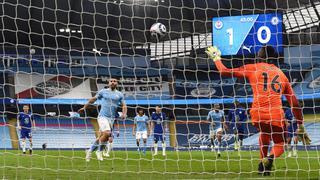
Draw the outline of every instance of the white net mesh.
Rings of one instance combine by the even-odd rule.
[[[275,63],[286,74],[303,108],[306,129],[312,141],[311,145],[303,145],[300,141],[296,146],[294,135],[284,154],[274,161],[271,175],[275,178],[319,178],[319,170],[319,95],[320,65],[319,54],[319,15],[320,3],[316,1],[267,1],[261,0],[254,2],[233,0],[207,1],[183,0],[176,1],[106,0],[55,0],[27,1],[5,0],[0,3],[1,30],[0,40],[2,61],[0,65],[1,97],[2,102],[0,128],[0,165],[2,179],[64,179],[147,178],[151,179],[172,178],[258,178],[259,150],[258,131],[251,123],[250,111],[252,100],[252,92],[249,81],[243,78],[227,77],[221,75],[212,61],[208,59],[204,51],[209,45],[216,45],[221,49],[225,66],[234,68],[253,63],[258,50],[265,44],[272,45],[280,56]],[[119,80],[118,90],[124,93],[126,103],[128,107],[128,116],[125,120],[118,117],[113,132],[114,139],[109,157],[104,156],[104,161],[98,161],[96,155],[97,147],[94,143],[99,135],[99,126],[97,122],[100,101],[90,106],[84,114],[76,113],[84,104],[100,90],[109,85],[105,82],[110,78],[115,78]],[[133,130],[137,108],[141,107],[154,126],[159,122],[157,117],[153,118],[156,106],[160,106],[166,117],[163,123],[164,132],[156,144],[153,132],[146,140],[146,153],[144,153],[144,142],[140,139],[139,152]],[[29,141],[30,126],[19,130],[16,116],[22,113],[25,104],[29,105],[36,127],[32,129],[32,149]],[[149,28],[156,22],[162,23],[167,29],[165,36],[152,37]],[[220,113],[207,117],[214,104],[220,104]],[[92,156],[89,161],[84,150],[93,150]],[[213,128],[211,122],[215,118],[219,119]],[[21,122],[25,118],[20,119],[20,126],[29,126]],[[240,105],[235,108],[234,101],[239,101]],[[221,140],[215,139],[221,133]],[[28,155],[31,148],[33,156]],[[117,112],[123,111],[119,106]],[[224,122],[218,123],[221,118]]]

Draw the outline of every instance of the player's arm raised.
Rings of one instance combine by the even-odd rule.
[[[209,58],[213,60],[217,68],[221,74],[222,75],[226,76],[241,77],[241,78],[245,77],[246,72],[246,68],[242,67],[238,68],[234,68],[230,69],[225,66],[221,61],[221,53],[219,49],[215,46],[209,46],[205,52],[206,52]]]
[[[83,112],[84,111],[97,100],[97,99],[96,95],[95,97],[90,98],[88,101],[82,108],[77,111],[79,112]]]

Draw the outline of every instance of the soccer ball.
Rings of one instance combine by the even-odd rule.
[[[150,29],[151,35],[155,37],[159,37],[157,38],[165,36],[166,32],[166,26],[164,24],[160,23],[156,23],[152,25]]]

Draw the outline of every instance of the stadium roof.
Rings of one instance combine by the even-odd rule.
[[[151,0],[149,1],[141,0],[46,0],[32,1],[4,0],[0,5],[1,22],[0,23],[0,42],[7,46],[14,46],[18,44],[24,46],[47,47],[73,49],[84,49],[101,47],[108,48],[131,47],[138,44],[144,44],[151,40],[150,35],[147,30],[155,22],[161,22],[165,24],[170,31],[168,38],[173,39],[210,32],[210,17],[269,12],[276,10],[286,12],[299,8],[307,6],[312,7],[311,0],[219,0],[215,1],[209,0],[205,1],[193,0]],[[317,16],[315,22],[320,21]],[[318,4],[318,0],[313,3]]]

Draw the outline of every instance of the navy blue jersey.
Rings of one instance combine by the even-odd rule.
[[[289,124],[287,131],[288,129],[288,136],[292,138],[292,137],[297,135],[296,132],[297,128],[298,128],[297,126],[297,122],[294,117],[292,112],[291,108],[287,108],[289,109],[286,109],[285,113],[285,117],[287,120]]]
[[[228,120],[230,125],[230,128],[235,128],[235,124],[237,127],[238,128],[244,128],[245,126],[245,121],[247,120],[247,116],[246,111],[242,108],[238,108],[234,110],[229,110],[228,116]]]
[[[228,124],[230,127],[234,125],[234,122],[233,124],[235,110],[234,109],[230,109],[228,113],[227,119],[228,123]]]
[[[154,133],[162,133],[164,132],[163,127],[164,129],[163,125],[164,127],[164,121],[166,120],[166,116],[164,112],[159,113],[159,114],[155,112],[153,112],[151,118],[151,119],[154,124]]]
[[[235,119],[236,117],[235,122],[237,121],[238,122],[245,122],[247,119],[247,115],[245,110],[241,108],[237,108],[235,111]]]
[[[21,128],[21,130],[25,129],[30,130],[32,126],[33,116],[31,113],[26,114],[22,112],[19,113],[17,118],[18,118],[20,124],[19,124]]]
[[[285,112],[285,117],[288,121],[290,123],[294,123],[295,121],[295,119],[290,108],[288,108]]]

